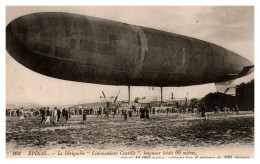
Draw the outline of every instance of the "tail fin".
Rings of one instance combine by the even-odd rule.
[[[236,86],[234,81],[224,81],[226,82],[215,83],[216,88],[217,92],[223,93],[229,95],[235,96],[236,94]]]

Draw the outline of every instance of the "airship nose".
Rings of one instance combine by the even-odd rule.
[[[249,74],[254,71],[254,64],[252,62],[245,58],[235,53],[231,52],[230,51],[227,59],[228,61],[229,66],[228,64],[228,66],[230,71],[235,74],[238,74],[239,77],[241,77]]]
[[[26,46],[25,46],[28,41],[28,25],[26,19],[23,17],[19,17],[8,24],[6,28],[6,48],[10,55],[14,57],[15,59],[19,58],[18,59],[22,57],[21,54],[25,54],[24,53],[20,53],[20,51],[25,51]]]

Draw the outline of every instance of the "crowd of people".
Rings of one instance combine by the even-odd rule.
[[[46,107],[34,109],[30,109],[24,110],[23,107],[16,109],[17,108],[11,109],[6,109],[6,116],[10,117],[11,116],[18,116],[20,121],[24,120],[26,118],[24,117],[41,116],[41,123],[49,124],[51,123],[55,124],[60,121],[61,118],[64,118],[66,122],[71,118],[71,115],[83,115],[83,123],[85,123],[88,115],[96,115],[96,117],[105,118],[109,119],[110,115],[113,117],[118,117],[119,116],[123,117],[126,122],[129,117],[139,117],[142,119],[150,119],[150,117],[155,117],[155,115],[162,114],[178,113],[183,114],[199,115],[207,120],[207,114],[208,110],[205,105],[200,106],[202,107],[194,106],[189,108],[168,106],[164,107],[153,107],[149,105],[143,105],[138,107],[134,106],[125,106],[123,107],[118,105],[111,107],[107,106],[103,107],[79,107],[61,108],[55,107],[50,110],[50,107]],[[233,108],[227,107],[223,107],[221,110],[218,106],[213,107],[213,115],[220,115],[220,112],[228,113],[231,112],[239,114],[239,109],[236,104]],[[212,111],[212,108],[209,110]]]

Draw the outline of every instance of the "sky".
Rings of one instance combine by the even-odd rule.
[[[248,59],[254,64],[254,8],[252,7],[199,7],[81,7],[56,7],[52,6],[44,7],[6,7],[6,25],[17,17],[28,14],[38,12],[54,11],[67,12],[85,15],[108,19],[130,24],[143,26],[170,32],[184,35],[211,42],[233,51]],[[32,71],[17,63],[6,51],[6,104],[35,103],[41,105],[66,105],[83,103],[100,101],[100,97],[103,90],[107,96],[115,96],[120,91],[118,100],[128,100],[128,90],[126,86],[113,86],[84,83],[68,81],[52,78]],[[188,98],[200,98],[211,92],[216,92],[215,84],[207,84],[201,85],[185,87],[167,87],[163,88],[163,97],[165,101],[171,97],[171,92],[173,92],[175,98],[185,98],[188,91]],[[159,100],[160,92],[160,88],[144,87],[131,87],[131,101],[136,97],[157,97]],[[255,78],[253,73],[245,77],[235,80],[236,84],[243,82],[247,82]]]

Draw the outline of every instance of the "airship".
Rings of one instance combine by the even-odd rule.
[[[6,28],[6,48],[8,52],[13,58],[24,66],[34,71],[44,75],[60,79],[81,82],[109,85],[144,86],[167,87],[196,85],[210,83],[218,83],[232,80],[246,75],[252,72],[254,67],[250,61],[229,50],[217,45],[205,41],[182,35],[145,27],[104,19],[70,13],[56,12],[40,12],[18,17],[8,24]]]

